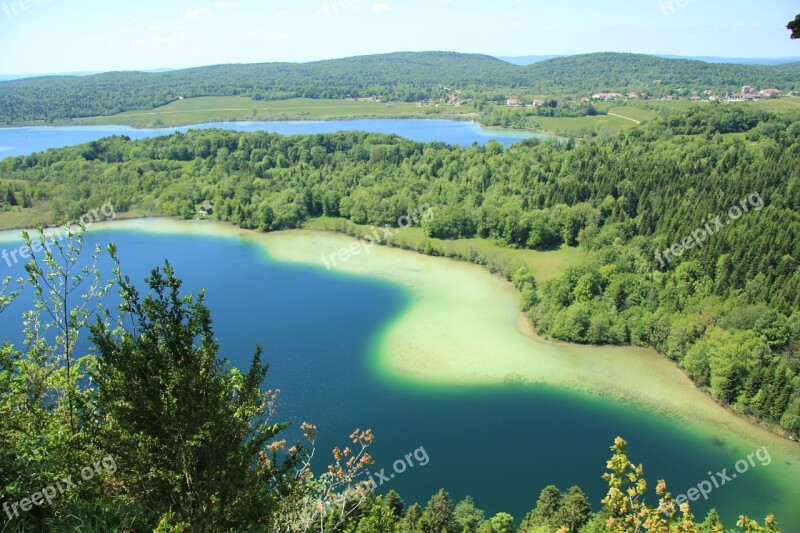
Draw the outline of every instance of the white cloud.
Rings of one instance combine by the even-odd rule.
[[[187,8],[184,13],[185,18],[194,19],[201,19],[213,15],[213,11],[209,8]]]
[[[261,32],[251,31],[246,34],[246,36],[252,39],[256,39],[260,41],[284,41],[289,40],[289,36],[285,34],[279,33],[265,32]]]
[[[230,2],[216,2],[212,5],[214,9],[218,9],[233,8],[234,4]]]
[[[286,17],[290,15],[290,14],[289,10],[285,10],[285,9],[283,10],[278,12],[277,15],[280,17]]]
[[[391,5],[390,5],[386,3],[378,2],[374,4],[373,3],[372,10],[374,12],[383,12],[390,11],[394,9]]]
[[[155,40],[155,42],[159,44],[170,44],[175,42],[177,40],[173,37],[162,37]]]
[[[161,28],[159,26],[155,25],[150,25],[148,28],[149,31],[154,32],[160,31]]]

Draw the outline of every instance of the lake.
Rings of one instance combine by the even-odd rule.
[[[270,122],[221,122],[162,129],[138,129],[127,126],[85,126],[0,128],[0,159],[13,156],[26,155],[52,148],[71,146],[114,135],[124,135],[136,140],[146,138],[169,135],[175,132],[185,132],[191,129],[207,129],[218,128],[243,132],[260,131],[272,132],[285,135],[329,133],[354,130],[373,133],[396,134],[415,141],[424,142],[438,141],[465,146],[475,143],[484,144],[493,139],[506,146],[533,136],[542,139],[555,138],[547,135],[520,131],[484,128],[473,122],[441,120],[361,119],[363,120]]]
[[[168,258],[191,293],[204,288],[223,355],[242,368],[247,365],[257,342],[272,365],[265,386],[283,390],[278,419],[317,424],[320,436],[315,469],[323,471],[333,446],[348,444],[346,437],[356,428],[373,428],[377,440],[370,450],[377,463],[371,471],[393,473],[393,462],[422,447],[428,460],[395,475],[380,490],[396,489],[407,502],[423,502],[444,486],[456,501],[469,494],[489,513],[507,511],[520,521],[546,485],[555,484],[564,490],[577,483],[587,492],[596,511],[607,487],[601,477],[615,436],[627,438],[632,461],[643,463],[650,488],[662,477],[676,496],[725,468],[732,473],[736,462],[763,445],[770,451],[770,464],[761,464],[692,505],[695,515],[702,518],[711,506],[717,507],[730,528],[738,511],[762,519],[768,510],[775,513],[784,531],[800,531],[800,487],[800,447],[734,417],[703,396],[670,362],[650,351],[627,348],[594,348],[546,343],[526,335],[517,323],[516,294],[509,284],[472,265],[380,247],[327,271],[319,257],[355,241],[339,234],[301,231],[263,235],[212,222],[177,222],[161,219],[114,222],[89,232],[89,243],[116,241],[124,272],[137,281]],[[0,316],[0,330],[5,338],[17,331],[24,300]],[[0,233],[0,249],[18,246],[18,231]],[[1,264],[0,276],[20,274],[22,266]],[[511,383],[504,379],[512,368],[517,378]]]

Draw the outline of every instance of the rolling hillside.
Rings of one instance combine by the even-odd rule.
[[[786,89],[800,87],[800,63],[775,66],[718,64],[631,54],[605,53],[556,58],[526,66],[513,65],[489,56],[446,52],[406,52],[303,63],[273,63],[238,65],[220,65],[156,73],[116,72],[85,76],[42,77],[0,82],[0,124],[6,125],[113,114],[125,111],[150,109],[179,99],[202,96],[247,96],[262,100],[275,100],[299,97],[318,98],[367,97],[378,94],[382,99],[412,102],[431,97],[442,97],[452,90],[475,96],[502,94],[504,90],[527,89],[534,94],[562,94],[577,95],[600,90],[647,90],[657,94],[669,94],[672,90],[733,89],[745,84]]]

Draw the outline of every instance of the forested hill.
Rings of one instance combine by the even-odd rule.
[[[549,92],[561,90],[584,92],[603,90],[607,91],[648,90],[658,93],[681,89],[700,91],[707,89],[740,91],[743,85],[751,85],[765,88],[774,86],[784,89],[796,87],[800,84],[800,62],[773,66],[711,63],[695,60],[666,58],[639,54],[599,53],[558,58],[528,66],[528,75],[534,88]]]
[[[240,65],[220,65],[157,73],[119,72],[77,77],[67,76],[33,78],[0,82],[0,125],[112,114],[135,109],[151,109],[183,97],[238,95],[271,100],[299,97],[332,98],[380,96],[384,100],[416,101],[460,91],[463,96],[504,97],[504,91],[525,89],[530,93],[542,95],[583,95],[596,91],[649,91],[656,95],[668,94],[679,89],[698,91],[709,89],[720,91],[739,89],[744,85],[793,89],[800,85],[800,63],[775,66],[718,64],[631,54],[605,53],[557,58],[527,66],[513,65],[489,56],[446,52],[407,52],[329,60],[303,64],[275,63]]]
[[[240,95],[273,100],[298,97],[321,98],[367,97],[378,95],[385,99],[416,101],[438,94],[446,94],[448,88],[480,91],[495,87],[520,86],[525,83],[525,70],[488,56],[438,52],[398,53],[348,58],[299,64],[291,63],[273,63],[238,65],[219,65],[158,73],[118,72],[79,77],[44,77],[0,83],[0,123],[106,115],[134,109],[150,109],[184,97]]]
[[[200,202],[213,202],[216,217],[248,229],[273,230],[300,227],[308,217],[324,215],[362,224],[390,224],[424,202],[435,208],[437,216],[423,225],[428,238],[415,245],[420,252],[448,254],[447,240],[480,237],[514,248],[546,249],[567,244],[593,251],[593,258],[539,287],[512,263],[496,266],[523,291],[523,303],[541,334],[569,341],[653,346],[682,365],[697,384],[734,409],[756,417],[795,437],[800,436],[800,242],[800,114],[774,114],[746,107],[706,106],[685,113],[664,116],[614,138],[579,144],[529,140],[505,149],[497,143],[463,148],[436,143],[426,145],[391,136],[348,132],[327,135],[284,137],[272,134],[205,130],[139,141],[121,137],[0,161],[0,190],[6,190],[0,209],[34,209],[73,219],[110,200],[120,214],[136,207],[140,212],[193,217]],[[474,250],[461,257],[480,263],[488,261]]]

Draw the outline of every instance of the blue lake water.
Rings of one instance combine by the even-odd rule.
[[[0,159],[13,156],[26,155],[52,148],[71,146],[114,135],[125,135],[134,140],[172,134],[177,131],[185,132],[191,129],[205,129],[218,128],[237,131],[267,131],[285,135],[329,133],[346,130],[355,130],[376,133],[396,134],[420,142],[440,141],[450,144],[468,146],[474,143],[484,144],[493,139],[505,146],[532,137],[544,139],[553,137],[518,131],[483,128],[473,122],[440,120],[362,119],[364,120],[272,122],[218,122],[173,128],[153,129],[138,129],[126,126],[83,126],[0,128]]]
[[[238,238],[168,235],[115,229],[89,233],[88,244],[116,241],[124,272],[140,282],[150,270],[169,258],[188,293],[205,289],[222,355],[245,369],[258,342],[272,366],[265,387],[283,389],[278,419],[317,424],[320,437],[315,466],[321,472],[330,460],[330,448],[349,444],[347,437],[355,428],[373,428],[377,439],[370,451],[377,462],[372,472],[384,470],[389,479],[379,490],[396,489],[407,502],[424,502],[439,488],[445,487],[456,501],[471,494],[477,505],[491,513],[510,511],[519,522],[534,505],[540,490],[552,483],[564,490],[577,483],[587,492],[596,511],[607,489],[602,477],[614,437],[622,434],[631,443],[629,451],[636,462],[643,462],[651,489],[658,478],[669,478],[671,488],[693,487],[711,466],[731,466],[740,456],[711,439],[684,430],[671,419],[614,402],[544,387],[505,386],[475,390],[445,387],[434,390],[409,390],[381,380],[366,364],[383,329],[409,302],[403,288],[367,279],[346,277],[317,268],[294,266],[275,261],[257,245]],[[800,515],[788,516],[790,507],[770,483],[765,469],[748,474],[748,478],[715,493],[712,502],[693,504],[693,512],[701,518],[714,503],[730,527],[738,511],[762,518],[768,508],[777,511],[785,531],[800,531]],[[0,317],[0,338],[18,339],[20,314],[30,302],[26,294]],[[414,466],[395,474],[394,462],[422,447],[428,464],[412,459]],[[0,277],[23,274],[22,266],[1,264]],[[107,259],[100,267],[110,272]]]

